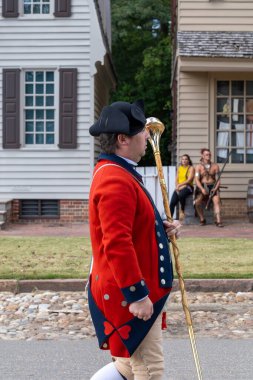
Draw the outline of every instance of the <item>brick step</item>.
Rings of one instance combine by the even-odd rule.
[[[0,211],[7,211],[11,209],[12,204],[12,200],[10,199],[0,199]]]
[[[4,230],[6,226],[6,223],[2,221],[0,221],[0,230]]]
[[[7,211],[0,211],[0,222],[6,222],[7,218]]]
[[[187,197],[185,207],[185,217],[183,221],[183,224],[188,225],[199,225],[200,221],[198,216],[195,216],[195,210],[193,204],[193,196],[191,195]],[[213,224],[214,222],[214,220],[212,207],[211,205],[210,210],[204,210],[204,216],[206,220],[207,224]]]

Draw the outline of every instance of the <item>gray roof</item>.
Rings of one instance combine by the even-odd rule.
[[[180,56],[197,57],[211,57],[234,58],[253,58],[253,32],[203,32],[185,31],[177,32],[177,42]]]

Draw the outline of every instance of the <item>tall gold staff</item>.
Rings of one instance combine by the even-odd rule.
[[[161,189],[162,190],[163,202],[166,216],[168,221],[171,222],[173,221],[170,211],[166,183],[164,177],[160,152],[159,144],[161,135],[165,128],[163,123],[158,119],[154,117],[148,118],[145,126],[149,133],[150,134],[149,141],[152,147],[154,153]],[[202,376],[200,364],[196,345],[194,333],[192,325],[192,321],[188,305],[186,294],[184,281],[182,275],[181,266],[179,260],[179,255],[180,255],[175,236],[172,236],[170,239],[172,244],[172,248],[175,261],[175,266],[178,277],[179,285],[181,293],[183,310],[184,310],[186,321],[188,328],[189,335],[193,354],[198,377],[198,380],[202,380]]]

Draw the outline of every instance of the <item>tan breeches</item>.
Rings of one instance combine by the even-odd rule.
[[[115,365],[119,372],[125,377],[129,380],[161,380],[163,375],[164,369],[164,363],[163,348],[162,339],[161,318],[160,314],[157,319],[147,335],[134,353],[130,358],[115,358]]]

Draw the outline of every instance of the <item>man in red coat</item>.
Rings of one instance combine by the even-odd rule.
[[[93,257],[88,289],[90,310],[99,343],[100,349],[109,349],[114,361],[103,368],[93,376],[92,380],[109,380],[124,379],[131,380],[162,379],[164,367],[162,345],[161,320],[162,310],[171,290],[173,278],[173,272],[168,239],[168,233],[175,229],[176,223],[172,225],[162,221],[150,195],[143,185],[141,176],[136,172],[135,167],[145,153],[149,135],[145,128],[146,120],[141,100],[132,104],[125,102],[117,102],[103,108],[100,118],[89,130],[92,136],[100,136],[102,152],[94,171],[89,200],[89,218]]]

